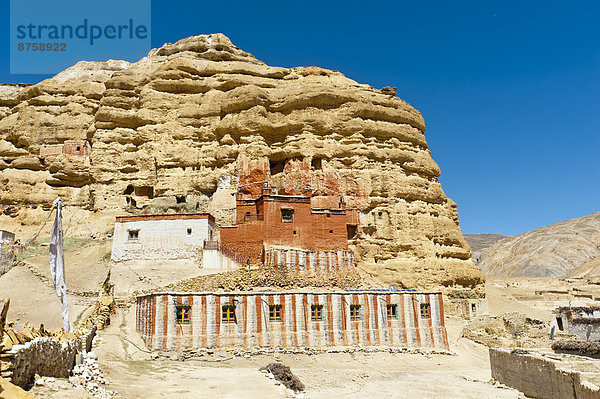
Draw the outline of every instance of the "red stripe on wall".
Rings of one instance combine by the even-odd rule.
[[[202,347],[206,348],[208,346],[207,341],[207,324],[208,320],[207,309],[207,299],[206,295],[202,295],[201,299],[202,321]]]
[[[248,305],[248,299],[247,295],[244,295],[242,299],[243,305],[242,309],[243,327],[243,343],[244,347],[248,347],[247,336],[247,331],[248,319],[247,315]]]
[[[167,343],[168,321],[168,295],[163,295],[163,335],[162,346],[163,350],[167,350]]]
[[[416,338],[417,343],[417,347],[421,346],[420,330],[419,323],[419,316],[417,307],[418,303],[418,301],[416,297],[416,293],[411,295],[412,301],[413,315],[414,323],[414,327]]]
[[[332,297],[331,293],[326,295],[326,300],[327,306],[325,310],[327,313],[327,317],[329,341],[329,345],[334,346],[335,344],[335,339],[333,323],[333,312]]]
[[[215,347],[220,347],[220,334],[221,318],[220,316],[221,314],[220,310],[221,306],[220,301],[220,296],[216,295],[214,296],[215,300]]]
[[[256,322],[257,322],[256,326],[257,332],[258,346],[262,346],[263,344],[262,327],[262,306],[261,297],[260,295],[256,295],[255,299],[256,317]]]
[[[153,344],[154,345],[156,333],[156,307],[157,297],[153,295],[152,302],[152,307],[151,311],[152,315],[151,320],[151,332],[152,330],[151,338],[151,342],[150,344],[151,348],[154,348]]]
[[[380,336],[379,327],[378,314],[379,316],[378,309],[378,304],[379,296],[377,295],[373,295],[373,301],[374,321],[375,326],[374,328],[374,332],[375,338],[377,345],[380,345]]]
[[[429,294],[425,294],[425,299],[427,304],[429,304],[430,310],[430,317],[427,319],[431,345],[431,347],[435,347],[434,335],[433,331],[432,320],[433,313],[431,309],[431,304]]]
[[[281,323],[281,338],[283,348],[288,346],[287,341],[287,335],[286,333],[287,329],[286,308],[285,295],[282,294],[281,296],[280,294],[281,313],[282,318]]]
[[[296,299],[296,295],[292,293],[291,298],[291,306],[293,329],[293,344],[296,348],[298,345],[297,328]]]
[[[192,312],[194,300],[192,295],[188,295],[188,305],[190,305],[190,312],[192,313],[190,316],[190,329],[189,346],[187,346],[191,349],[194,348],[193,338],[194,336],[194,331],[193,326],[195,321],[193,317],[193,312]]]
[[[390,343],[391,346],[395,345],[394,344],[394,330],[391,318],[387,318],[387,305],[391,305],[391,296],[388,294],[386,294],[386,315],[388,328]],[[404,325],[404,312],[403,314],[404,309],[403,302],[401,302],[402,306],[402,317],[403,327]],[[403,333],[405,331],[404,327],[403,329]]]
[[[303,294],[303,306],[305,333],[305,346],[310,346],[310,337],[308,313],[308,296],[307,294]]]
[[[409,346],[408,343],[406,326],[405,311],[405,300],[404,302],[405,296],[400,294],[401,314],[402,332],[402,336],[403,342],[405,346]]]
[[[449,344],[447,334],[445,327],[445,318],[443,301],[442,294],[437,294],[438,298],[438,302],[440,318],[440,323],[442,334],[443,343],[446,350],[449,350]]]
[[[341,319],[342,323],[342,325],[343,345],[347,346],[348,344],[347,319],[346,321],[347,317],[346,310],[347,312],[346,305],[345,296],[340,294]]]
[[[369,296],[368,294],[364,294],[365,308],[365,316],[364,321],[365,331],[366,341],[368,346],[371,346],[370,325],[370,311],[369,300]]]
[[[360,321],[353,321],[353,325],[355,330],[356,338],[356,344],[358,345],[360,344],[360,340],[359,325]],[[352,304],[357,305],[359,305],[358,294],[353,294],[352,297]],[[362,312],[359,308],[359,315],[362,316]]]

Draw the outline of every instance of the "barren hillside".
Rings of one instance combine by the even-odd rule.
[[[481,255],[479,265],[482,271],[489,276],[512,277],[592,277],[600,275],[600,212],[582,217],[563,221],[513,237],[503,239],[483,251]]]

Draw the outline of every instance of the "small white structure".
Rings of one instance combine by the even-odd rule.
[[[240,268],[244,262],[241,257],[217,241],[206,241],[204,245],[202,261],[202,267],[204,270],[218,272],[231,271]]]
[[[212,241],[215,222],[212,215],[205,213],[203,214],[177,214],[159,215],[127,216],[117,217],[113,234],[112,261],[143,260],[197,259],[202,252],[204,241]]]

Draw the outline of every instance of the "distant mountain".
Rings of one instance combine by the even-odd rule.
[[[600,212],[579,218],[563,221],[513,237],[505,238],[482,251],[478,264],[484,274],[488,276],[521,277],[600,277]],[[467,234],[465,238],[471,243]]]
[[[488,248],[497,242],[503,239],[507,238],[511,238],[513,236],[499,234],[489,233],[467,233],[462,235],[470,246],[472,253],[472,258],[476,265],[479,263],[482,251]]]

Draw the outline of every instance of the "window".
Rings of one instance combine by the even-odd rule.
[[[222,322],[225,323],[236,323],[235,309],[235,305],[225,305],[223,306],[222,307]]]
[[[350,305],[350,320],[353,321],[357,321],[361,319],[360,312],[361,305]]]
[[[474,314],[475,316],[476,312],[476,305],[477,304],[473,303],[471,305],[471,310],[472,314]]]
[[[269,305],[269,321],[282,321],[282,306],[280,305]]]
[[[131,240],[138,240],[139,236],[139,230],[128,230],[128,239]]]
[[[323,319],[323,305],[311,305],[311,321],[322,321]]]
[[[192,228],[188,227],[187,230],[187,235],[191,235],[192,233]]]
[[[430,304],[426,303],[422,303],[421,305],[420,303],[420,310],[421,318],[423,318],[427,319],[431,317],[431,311]]]
[[[332,234],[333,232],[333,230],[329,230],[329,233]]]
[[[563,331],[563,322],[561,317],[557,317],[556,320],[559,331]]]
[[[357,232],[357,226],[355,225],[347,225],[347,237],[349,240],[354,238],[356,236]]]
[[[187,305],[176,305],[176,319],[178,324],[190,324],[190,322],[191,306]]]
[[[281,221],[284,222],[293,222],[293,216],[294,210],[292,209],[283,208],[285,209],[281,209]]]
[[[397,309],[397,305],[395,304],[388,304],[386,305],[387,313],[387,319],[389,320],[394,319],[394,320],[398,319]]]

